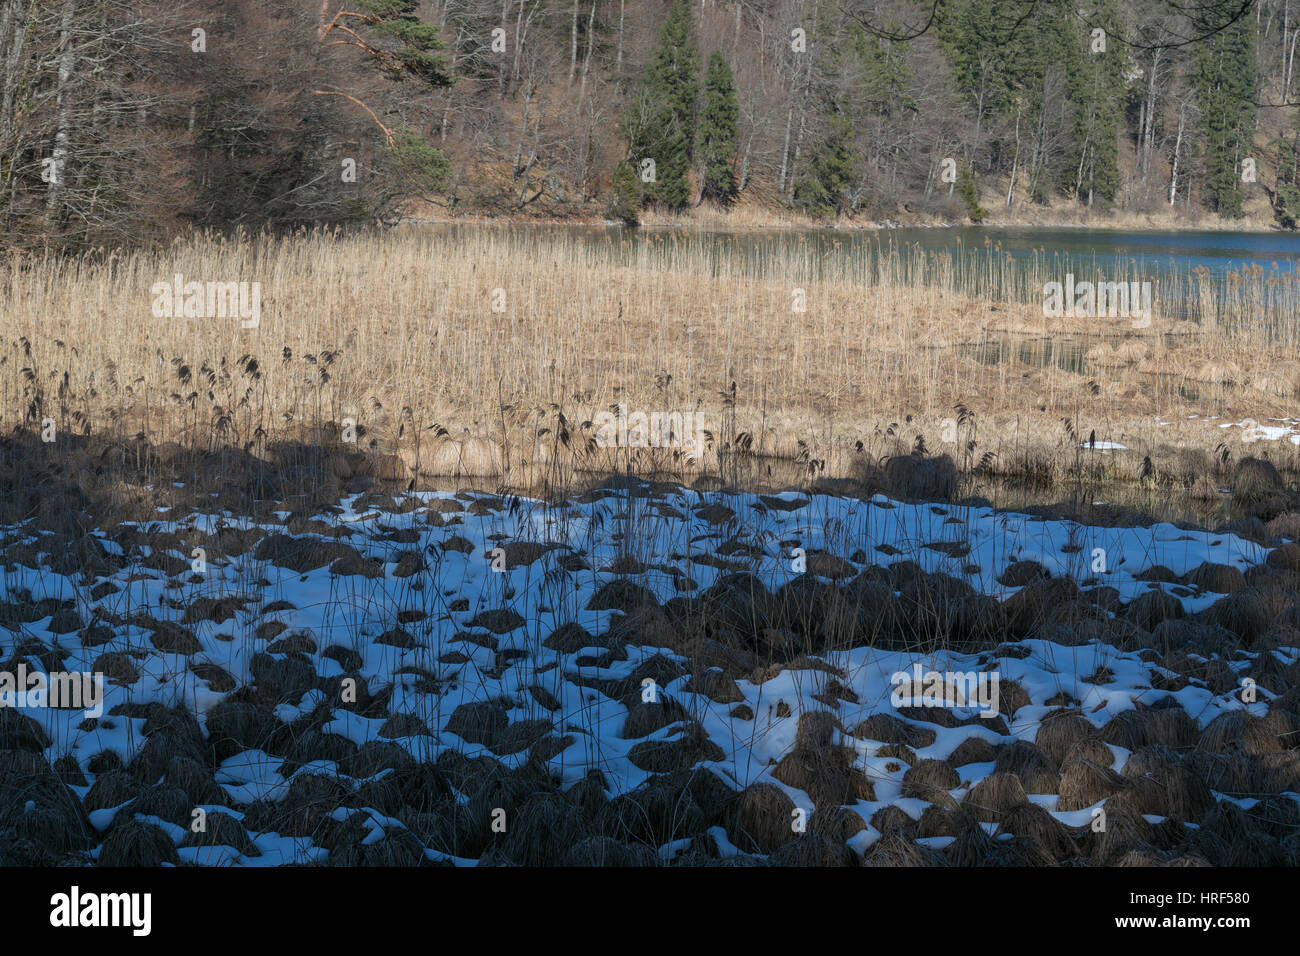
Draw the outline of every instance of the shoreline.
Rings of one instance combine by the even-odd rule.
[[[697,216],[695,209],[679,215],[651,211],[636,227],[598,215],[541,216],[496,215],[412,215],[381,221],[388,227],[444,225],[509,226],[592,228],[624,228],[657,231],[672,229],[729,232],[831,231],[887,231],[903,229],[951,230],[968,228],[994,230],[1010,229],[1161,233],[1238,233],[1262,235],[1300,234],[1297,230],[1287,230],[1256,215],[1237,220],[1224,220],[1212,215],[1199,216],[1181,225],[1178,217],[1139,214],[1106,218],[1098,222],[1070,220],[1041,220],[1020,215],[977,222],[913,217],[906,220],[892,219],[875,220],[844,218],[821,220],[777,213],[752,207],[741,207],[731,213],[709,208]]]

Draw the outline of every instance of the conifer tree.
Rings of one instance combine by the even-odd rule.
[[[640,194],[635,173],[627,161],[616,164],[612,177],[612,185],[608,216],[627,225],[637,225]]]
[[[839,214],[848,206],[847,192],[853,181],[856,161],[852,146],[853,132],[851,120],[836,111],[830,118],[828,131],[824,140],[813,152],[805,172],[797,181],[794,192],[794,202],[815,215]]]
[[[1250,153],[1255,131],[1255,49],[1253,25],[1248,20],[1235,23],[1195,47],[1196,81],[1204,138],[1204,153],[1207,179],[1206,188],[1212,209],[1233,219],[1241,216],[1243,199],[1240,178],[1240,161]]]
[[[716,50],[709,58],[703,104],[699,124],[699,150],[703,174],[701,196],[726,205],[732,204],[737,194],[737,185],[733,169],[737,148],[737,125],[739,112],[731,69],[722,53]]]
[[[979,224],[987,217],[988,213],[979,203],[978,193],[970,166],[964,164],[956,182],[956,193],[966,207],[968,215],[972,223]]]
[[[447,71],[444,55],[445,44],[440,37],[438,27],[418,18],[418,0],[355,0],[358,12],[340,11],[320,33],[323,44],[341,43],[360,47],[387,78],[395,82],[414,80],[427,91],[442,89],[453,84],[453,79]],[[385,136],[387,149],[412,190],[418,193],[445,189],[452,171],[445,155],[412,129],[394,129],[384,124],[369,105],[347,92],[335,89],[313,90],[314,95],[341,97],[363,108]],[[333,38],[336,31],[343,39]]]
[[[639,170],[646,159],[653,160],[654,180],[641,184],[646,197],[673,209],[680,209],[689,203],[691,192],[689,173],[693,157],[696,104],[699,91],[699,54],[691,37],[691,10],[687,0],[674,0],[654,55],[625,118],[624,130],[629,142],[629,159]]]
[[[1118,130],[1121,122],[1125,91],[1122,63],[1122,50],[1102,36],[1095,39],[1089,29],[1082,29],[1078,40],[1073,46],[1067,68],[1067,86],[1074,109],[1073,144],[1070,158],[1074,179],[1066,184],[1080,202],[1091,206],[1096,200],[1112,201],[1119,186],[1118,155]],[[1093,13],[1096,22],[1116,22],[1112,0],[1104,0]]]

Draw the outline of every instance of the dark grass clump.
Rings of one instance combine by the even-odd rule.
[[[128,819],[119,826],[114,826],[99,850],[98,865],[102,867],[155,867],[167,863],[178,866],[180,859],[172,839],[163,829],[155,825]]]

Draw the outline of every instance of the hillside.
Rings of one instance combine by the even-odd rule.
[[[1293,55],[1300,22],[1289,0],[1219,0],[1192,8],[1144,2],[938,0],[935,4],[868,0],[670,3],[665,0],[360,0],[350,7],[327,1],[182,0],[178,3],[2,0],[0,35],[22,37],[0,56],[0,211],[9,243],[116,243],[162,238],[193,228],[288,227],[402,217],[660,221],[666,218],[762,225],[786,221],[1078,223],[1228,228],[1290,226],[1300,202],[1296,180]]]

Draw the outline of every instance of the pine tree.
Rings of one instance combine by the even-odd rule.
[[[737,194],[737,186],[733,169],[737,148],[737,125],[739,112],[731,69],[721,52],[715,51],[709,58],[703,104],[699,125],[699,150],[703,172],[702,197],[713,200],[725,206],[733,202]]]
[[[618,220],[627,225],[633,226],[638,224],[638,210],[640,199],[640,193],[635,172],[626,160],[616,165],[612,177],[611,199],[608,210],[609,218]]]
[[[693,143],[696,107],[699,90],[700,59],[691,34],[691,7],[687,0],[674,0],[646,77],[646,86],[656,95],[662,98],[664,107],[689,144]]]
[[[1267,145],[1277,148],[1277,164],[1276,191],[1274,199],[1274,211],[1279,224],[1288,229],[1295,229],[1300,221],[1300,189],[1297,185],[1297,168],[1296,141],[1289,142],[1283,137],[1277,137]]]
[[[416,78],[435,90],[450,85],[452,79],[447,75],[443,52],[445,45],[440,36],[438,26],[419,20],[417,0],[357,0],[357,6],[367,14],[358,18],[374,35],[395,41],[397,46],[366,45],[366,49],[375,59],[380,68],[394,81]]]
[[[357,12],[341,11],[321,33],[322,42],[336,29],[348,37],[346,44],[359,47],[369,55],[369,60],[392,82],[403,82],[414,79],[427,92],[452,86],[453,77],[448,73],[444,55],[445,45],[436,26],[418,18],[418,0],[356,0]],[[396,129],[386,126],[369,106],[346,92],[337,90],[317,90],[314,95],[337,96],[354,102],[366,110],[385,136],[387,152],[411,191],[418,194],[440,191],[445,188],[451,177],[451,167],[443,153],[428,143],[420,132],[407,128]]]
[[[794,201],[815,216],[843,212],[848,203],[847,191],[853,182],[856,158],[852,146],[853,132],[851,120],[837,111],[831,115],[826,139],[814,151],[804,174],[795,184]]]
[[[642,183],[645,196],[675,210],[685,207],[691,198],[689,172],[693,156],[696,103],[699,91],[699,54],[691,38],[691,11],[687,0],[674,0],[655,53],[625,118],[624,130],[629,142],[628,160],[638,167],[646,158],[654,161],[654,180]]]
[[[989,213],[980,205],[978,199],[978,193],[975,183],[973,173],[968,165],[963,165],[956,184],[956,193],[965,205],[969,217],[972,223],[977,224],[982,223]]]
[[[649,198],[674,211],[682,210],[693,198],[689,176],[691,164],[690,157],[690,143],[685,133],[675,120],[669,117],[664,119],[665,127],[656,140],[654,148],[648,152],[642,152],[642,157],[654,160],[655,179],[645,185],[645,193]]]
[[[1007,49],[999,40],[1000,32],[1015,21],[1006,8],[1009,0],[940,0],[936,20],[936,34],[947,51],[958,90],[974,105],[978,102],[986,111],[998,112],[1007,110],[1011,99],[1011,57],[1016,51]]]
[[[1255,105],[1256,97],[1254,28],[1248,17],[1217,33],[1196,47],[1196,83],[1205,140],[1206,186],[1212,208],[1222,215],[1233,218],[1241,217],[1243,200],[1239,175],[1240,161],[1249,154],[1255,130]]]
[[[1278,223],[1285,228],[1295,230],[1300,223],[1300,188],[1293,184],[1282,184],[1278,189],[1275,205],[1275,212]]]
[[[831,52],[829,70],[833,75],[847,77],[853,94],[853,105],[859,116],[889,117],[916,112],[918,106],[912,87],[915,77],[905,57],[907,43],[892,42],[872,34],[858,23],[848,29],[843,46],[834,48]]]
[[[1118,132],[1121,121],[1125,91],[1121,51],[1112,46],[1094,52],[1091,31],[1085,27],[1080,29],[1067,66],[1067,89],[1074,108],[1073,146],[1068,157],[1073,168],[1073,180],[1069,183],[1078,201],[1091,205],[1098,199],[1109,202],[1114,199],[1119,186],[1118,155]],[[1094,11],[1094,22],[1115,22],[1114,2],[1104,0]]]
[[[1048,90],[1064,75],[1068,86],[1071,60],[1077,58],[1077,39],[1061,3],[1024,4],[1019,0],[941,0],[936,32],[951,61],[958,89],[977,110],[976,127],[981,148],[987,146],[990,167],[1009,166],[1015,161],[1029,179],[1023,181],[1036,201],[1045,201],[1064,184],[1075,185],[1078,159],[1067,149],[1052,151],[1044,148],[1046,137],[1043,127],[1056,119],[1046,114]]]

